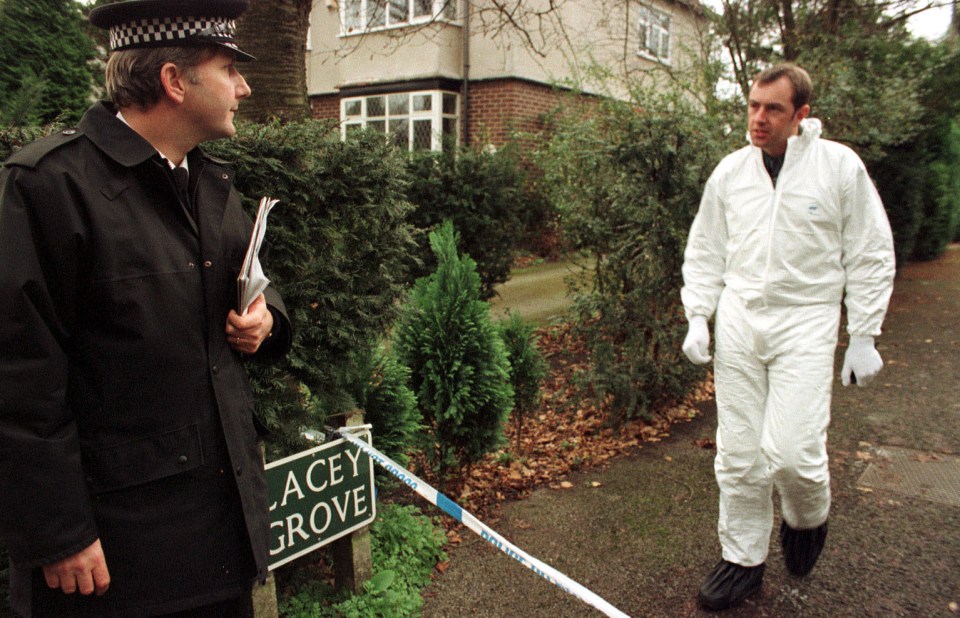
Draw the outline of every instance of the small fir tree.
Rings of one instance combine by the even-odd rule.
[[[411,369],[411,381],[427,431],[423,451],[442,483],[450,483],[454,472],[461,472],[503,443],[503,426],[512,408],[513,392],[509,375],[510,365],[504,345],[489,315],[489,304],[480,300],[480,281],[473,259],[457,254],[457,236],[450,222],[445,222],[438,230],[430,234],[430,242],[438,262],[437,270],[430,276],[418,280],[396,330],[395,346],[399,360]]]
[[[514,407],[511,417],[513,421],[515,433],[515,452],[519,455],[521,451],[521,439],[524,421],[536,411],[541,400],[541,384],[548,371],[548,366],[537,344],[533,326],[524,322],[519,313],[512,313],[509,317],[500,324],[500,333],[509,356],[510,364],[510,378],[514,393]]]

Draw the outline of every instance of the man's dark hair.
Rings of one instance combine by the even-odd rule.
[[[182,70],[191,81],[195,79],[192,69],[217,54],[219,48],[211,45],[181,47],[160,47],[115,51],[109,57],[106,69],[106,85],[107,95],[117,107],[122,108],[136,105],[143,110],[150,108],[160,100],[163,94],[163,87],[160,77],[160,70],[165,63],[170,62]]]
[[[811,78],[804,69],[792,63],[783,63],[764,70],[757,74],[753,82],[765,85],[775,82],[785,76],[791,83],[793,87],[793,93],[792,102],[796,111],[810,103],[813,89]]]

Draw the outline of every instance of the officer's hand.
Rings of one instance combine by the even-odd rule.
[[[702,316],[695,316],[690,319],[688,332],[682,346],[683,352],[691,362],[698,365],[702,365],[710,362],[711,357],[708,350],[710,341],[710,336],[706,318]]]
[[[83,595],[88,595],[95,592],[99,596],[106,592],[110,583],[110,578],[100,541],[98,538],[94,543],[78,553],[57,562],[41,567],[47,584],[52,589],[61,588],[65,594],[72,594],[78,590]]]
[[[254,354],[265,340],[271,336],[273,327],[273,317],[265,302],[265,298],[262,293],[250,306],[246,313],[242,316],[230,310],[225,328],[228,343],[234,350],[246,354]]]
[[[844,360],[841,376],[842,386],[847,386],[852,382],[861,387],[867,386],[876,376],[883,366],[882,358],[875,348],[873,337],[851,336]]]

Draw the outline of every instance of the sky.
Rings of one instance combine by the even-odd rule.
[[[951,11],[950,0],[938,0],[943,6],[922,12],[909,20],[908,25],[909,30],[917,37],[922,37],[932,40],[937,40],[947,32],[951,19]],[[719,0],[700,0],[705,4],[716,10],[721,10],[721,4]]]
[[[931,9],[915,16],[909,20],[908,25],[909,30],[916,36],[934,40],[938,39],[945,34],[950,24],[951,18],[951,9],[949,3],[936,9]]]

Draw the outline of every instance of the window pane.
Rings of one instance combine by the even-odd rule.
[[[409,113],[409,96],[406,92],[401,94],[389,95],[389,112],[390,116],[405,115]]]
[[[369,28],[384,26],[385,24],[386,10],[386,0],[367,0],[367,11],[368,15],[367,26]]]
[[[345,135],[347,139],[351,138],[355,136],[362,131],[362,125],[359,123],[348,123],[345,127]]]
[[[448,114],[452,115],[457,113],[457,95],[448,93],[443,93],[443,108],[442,110],[443,114]]]
[[[391,25],[403,23],[408,20],[408,0],[389,0],[389,22]]]
[[[442,123],[443,123],[442,128],[443,134],[446,136],[452,135],[455,136],[457,132],[457,128],[458,122],[456,118],[443,118]]]
[[[353,99],[345,102],[344,107],[344,112],[346,116],[357,116],[361,115],[362,111],[362,101],[359,99]]]
[[[417,112],[428,111],[432,111],[432,102],[433,98],[431,94],[427,94],[423,95],[413,95],[413,111]]]
[[[458,126],[458,122],[456,118],[442,118],[442,142],[441,147],[443,151],[450,152],[454,150],[457,144]]]
[[[432,16],[433,0],[414,0],[414,13],[415,17]]]
[[[386,120],[378,120],[376,121],[368,121],[367,126],[368,129],[376,131],[380,133],[386,133]]]
[[[392,143],[406,151],[409,147],[409,122],[407,118],[390,119],[390,132],[392,136]]]
[[[380,117],[385,116],[385,102],[384,97],[380,96],[375,97],[369,97],[366,99],[367,109],[367,117]]]
[[[423,119],[419,120],[415,120],[413,124],[413,151],[426,150],[430,150],[432,146],[432,121],[428,119]]]
[[[344,32],[352,32],[362,28],[361,18],[362,0],[345,0],[344,15]]]

